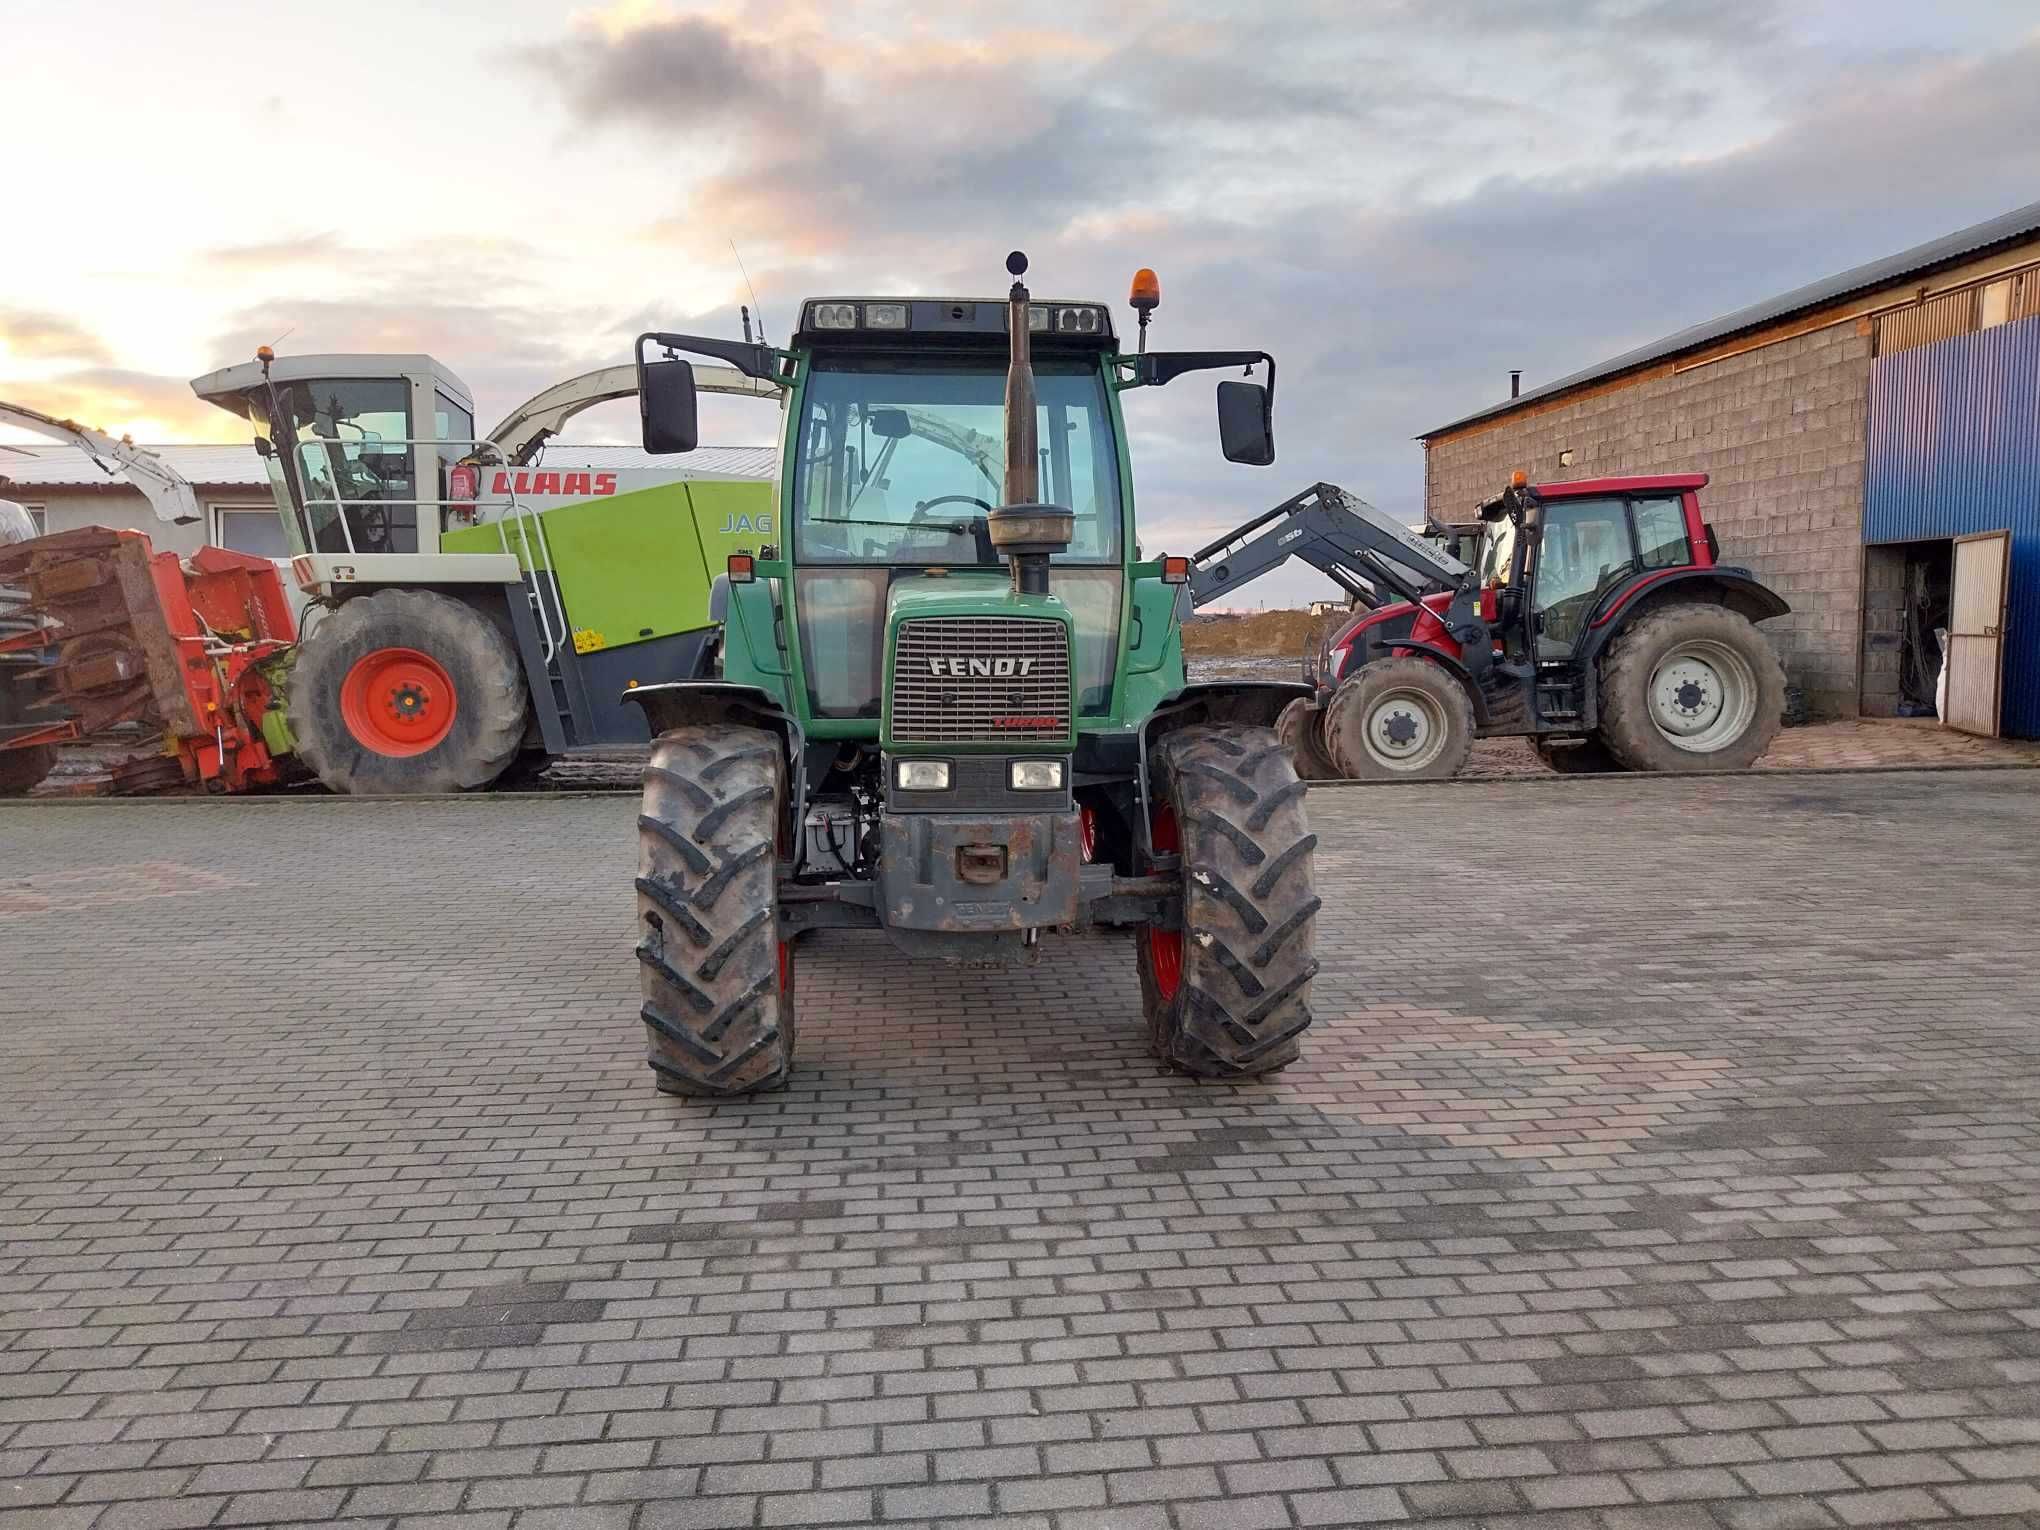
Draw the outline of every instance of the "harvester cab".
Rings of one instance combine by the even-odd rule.
[[[1206,368],[1264,372],[1219,385],[1220,447],[1236,463],[1272,462],[1273,360],[1263,351],[1147,352],[1145,330],[1160,293],[1150,271],[1134,284],[1141,349],[1123,353],[1105,303],[1033,299],[1017,252],[1004,300],[853,296],[806,301],[789,348],[657,332],[638,341],[645,447],[683,453],[697,442],[692,354],[714,358],[786,391],[776,534],[728,559],[713,601],[723,628],[715,677],[635,688],[655,736],[640,824],[639,946],[650,1062],[662,1090],[693,1095],[733,1095],[783,1082],[793,1062],[794,937],[822,926],[879,928],[905,953],[985,966],[1033,959],[1045,930],[1132,925],[1151,1047],[1168,1063],[1206,1077],[1239,1077],[1283,1066],[1308,1022],[1314,898],[1300,783],[1270,725],[1300,685],[1187,683],[1179,632],[1190,559],[1139,555],[1120,394]]]
[[[300,580],[315,588],[362,577],[360,558],[436,554],[447,523],[442,509],[458,502],[450,470],[476,448],[472,394],[464,382],[435,358],[422,354],[328,354],[276,357],[264,346],[255,360],[208,373],[191,384],[198,397],[248,421],[269,478]]]

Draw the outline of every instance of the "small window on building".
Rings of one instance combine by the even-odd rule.
[[[288,559],[290,551],[281,521],[273,505],[222,506],[213,507],[213,541],[215,545],[237,551],[274,559]]]
[[[1641,565],[1647,569],[1680,567],[1692,562],[1682,496],[1632,500],[1632,511]]]
[[[47,535],[48,527],[46,508],[41,505],[30,504],[25,506],[28,515],[35,528],[37,536]]]
[[[2013,282],[2009,278],[1985,285],[1980,294],[1978,329],[1993,327],[2006,322],[2011,318],[2013,289]]]

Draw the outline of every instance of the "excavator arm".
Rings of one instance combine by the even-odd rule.
[[[1384,586],[1398,599],[1414,601],[1431,592],[1458,588],[1470,571],[1467,565],[1398,524],[1393,518],[1335,486],[1319,482],[1194,553],[1189,587],[1192,606],[1203,606],[1297,557],[1319,569],[1362,605],[1373,607],[1385,603]]]
[[[552,386],[521,404],[491,431],[488,438],[515,467],[529,464],[548,440],[558,435],[572,417],[596,405],[637,395],[637,372],[634,364],[597,369]],[[702,392],[774,398],[782,392],[778,384],[742,374],[735,367],[693,363],[696,388]]]
[[[203,518],[193,484],[160,458],[125,437],[117,439],[73,421],[61,419],[0,400],[0,424],[16,426],[83,451],[111,477],[122,474],[146,496],[159,519],[170,524],[192,524]]]

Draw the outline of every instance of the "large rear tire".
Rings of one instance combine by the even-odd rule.
[[[1300,778],[1306,781],[1341,779],[1341,773],[1319,743],[1320,711],[1309,698],[1298,697],[1287,704],[1278,715],[1275,726],[1276,733],[1290,753],[1291,760]]]
[[[1663,604],[1639,616],[1613,641],[1599,669],[1600,737],[1617,760],[1634,771],[1681,772],[1748,769],[1766,751],[1782,726],[1785,686],[1783,668],[1768,641],[1746,617],[1723,606],[1695,603]]]
[[[57,749],[48,745],[36,745],[16,749],[0,750],[0,797],[26,796],[51,773],[57,761]]]
[[[1180,849],[1184,889],[1179,930],[1150,925],[1136,929],[1137,959],[1151,1049],[1161,1060],[1199,1078],[1234,1079],[1270,1073],[1298,1058],[1298,1039],[1311,1022],[1310,983],[1319,966],[1314,956],[1314,917],[1322,902],[1314,893],[1312,857],[1317,837],[1307,831],[1304,789],[1283,743],[1270,728],[1224,725],[1187,727],[1166,737],[1155,753],[1155,849]]]
[[[1470,757],[1476,731],[1472,703],[1461,681],[1435,661],[1420,657],[1397,656],[1370,661],[1340,684],[1327,708],[1323,729],[1329,755],[1344,777],[1365,780],[1443,780],[1457,775]]]
[[[795,1049],[794,964],[790,944],[779,939],[776,853],[784,814],[785,772],[781,742],[764,730],[736,727],[687,727],[662,733],[653,741],[639,820],[638,947],[649,1063],[661,1092],[721,1099],[781,1086],[790,1074]]]
[[[287,689],[290,724],[300,758],[330,790],[350,794],[424,794],[487,787],[511,763],[525,734],[529,707],[525,676],[507,635],[482,612],[435,591],[388,589],[348,600],[319,619],[297,649]]]

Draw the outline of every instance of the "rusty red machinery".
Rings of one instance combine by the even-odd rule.
[[[0,553],[0,743],[0,790],[26,791],[49,772],[57,743],[101,734],[119,724],[138,724],[161,747],[115,766],[102,790],[127,793],[180,789],[241,791],[282,781],[292,748],[282,704],[282,680],[297,628],[277,568],[266,559],[208,546],[187,557],[155,551],[143,533],[94,527],[47,536],[1,549]]]

